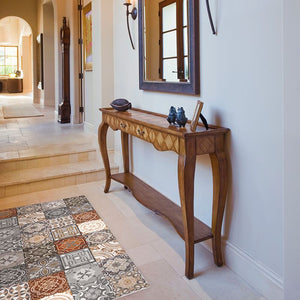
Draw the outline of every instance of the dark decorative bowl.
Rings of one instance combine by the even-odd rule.
[[[116,99],[113,101],[112,101],[110,105],[115,109],[119,111],[125,111],[131,108],[131,104],[128,100],[121,98],[120,99]]]

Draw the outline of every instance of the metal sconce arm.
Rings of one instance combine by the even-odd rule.
[[[206,0],[206,4],[208,16],[209,18],[210,24],[212,31],[213,34],[216,35],[216,32],[212,18],[211,13],[209,2],[209,0]]]
[[[134,21],[137,17],[137,8],[135,7],[132,8],[131,13],[129,10],[129,6],[133,4],[126,2],[123,4],[127,7],[126,9],[127,25],[128,32],[131,44],[133,49],[135,49],[132,38],[129,25],[129,15],[131,15]]]

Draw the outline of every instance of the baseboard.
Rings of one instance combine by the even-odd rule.
[[[94,125],[90,123],[85,121],[84,124],[84,129],[87,133],[96,134],[97,134],[97,129],[95,125],[94,127]]]
[[[55,110],[54,113],[54,117],[56,122],[58,119],[58,110]]]
[[[231,270],[237,274],[251,286],[255,290],[267,299],[274,300],[284,300],[283,279],[278,275],[268,268],[261,263],[257,261],[241,249],[235,246],[227,241],[223,241],[222,245],[224,252],[224,258],[226,266],[230,268]],[[210,251],[212,252],[211,244],[208,240],[208,242],[203,242],[202,245]]]

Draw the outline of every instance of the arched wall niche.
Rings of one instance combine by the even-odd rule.
[[[33,66],[32,70],[33,74],[32,75],[33,81],[33,102],[39,103],[38,91],[36,86],[34,83],[37,80],[36,63],[35,59],[36,55],[36,49],[34,46],[34,41],[37,34],[37,13],[36,15],[37,7],[37,0],[27,0],[25,5],[20,5],[20,0],[1,0],[0,20],[1,19],[8,16],[13,16],[18,17],[22,19],[28,23],[31,28],[32,32],[32,42],[31,40],[32,48],[32,66]]]
[[[23,79],[23,91],[27,93],[32,92],[33,88],[33,66],[32,43],[32,30],[29,24],[23,19],[19,17],[15,16],[8,16],[0,19],[0,45],[5,46],[18,46],[18,66],[15,70],[21,71]]]

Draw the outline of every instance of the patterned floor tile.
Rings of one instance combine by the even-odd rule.
[[[99,277],[102,277],[102,273],[100,268],[98,264],[95,262],[83,265],[66,270],[65,273],[69,283],[71,289],[77,286],[77,289],[81,287],[78,286],[85,286],[93,284],[97,281]]]
[[[75,214],[82,213],[93,210],[94,209],[91,204],[87,202],[88,203],[85,203],[80,206],[73,206],[69,207],[69,209],[71,213],[71,214]]]
[[[115,257],[112,259],[107,259],[99,262],[99,264],[101,271],[107,278],[112,277],[116,275],[121,275],[126,273],[133,269],[135,266],[130,257],[126,254],[122,255],[120,255]]]
[[[56,251],[55,247],[53,243],[47,243],[49,244],[42,245],[32,248],[28,248],[24,249],[24,253],[25,263],[27,265],[35,261],[37,261],[43,258],[52,257],[56,255],[57,254]]]
[[[71,290],[69,290],[63,293],[57,293],[53,295],[44,297],[40,300],[74,300],[73,296],[72,295]]]
[[[12,227],[8,228],[0,229],[0,240],[10,239],[14,239],[19,237],[20,239],[20,231],[19,227]]]
[[[59,293],[63,293],[69,290],[70,289],[65,275],[63,271],[57,273],[37,279],[31,280],[28,282],[29,284],[31,296],[31,300],[34,300],[41,299],[48,296]]]
[[[11,286],[7,288],[4,288],[0,290],[0,300],[8,299],[11,300],[30,300],[30,296],[29,287],[28,283],[21,283],[23,284],[19,284]]]
[[[2,270],[6,268],[12,268],[12,267],[24,264],[24,257],[22,249],[21,251],[10,251],[0,254],[0,270]]]
[[[25,206],[17,208],[17,214],[20,215],[34,213],[38,211],[42,211],[41,204],[32,204],[34,205]]]
[[[97,299],[108,300],[123,296],[147,287],[147,284],[129,257],[94,209],[85,196],[79,196],[56,201],[0,211],[0,299],[26,300],[88,300]]]
[[[92,285],[85,286],[81,286],[80,289],[73,289],[72,292],[74,299],[79,300],[84,300],[82,299],[89,300],[93,299],[102,300],[112,300],[116,298],[115,293],[113,289],[108,280],[104,279]]]
[[[121,297],[132,293],[145,288],[149,286],[128,255],[124,254],[125,255],[119,255],[112,259],[108,259],[100,262],[99,265],[104,277],[108,280],[114,291],[117,297]]]
[[[55,241],[55,244],[57,251],[58,254],[62,254],[72,252],[78,250],[83,249],[88,247],[86,242],[84,238],[82,236],[78,236],[76,237],[72,237],[58,241]]]
[[[96,220],[83,223],[79,224],[78,223],[78,227],[82,234],[86,234],[97,231],[100,231],[107,228],[106,224],[100,219],[98,220]]]
[[[0,237],[0,253],[4,253],[8,251],[15,251],[22,250],[23,246],[21,237],[11,237],[13,238],[5,239],[1,239]]]
[[[47,223],[44,221],[40,221],[32,224],[28,224],[22,227],[21,230],[21,234],[24,235],[29,235],[43,233],[48,229],[47,227]]]
[[[0,219],[4,219],[16,216],[17,215],[17,211],[16,208],[12,208],[14,209],[1,210],[0,213]]]
[[[32,248],[43,245],[47,244],[53,241],[53,239],[49,231],[45,230],[39,233],[27,234],[22,235],[23,247],[26,248]]]
[[[52,234],[54,241],[55,241],[63,239],[70,237],[76,236],[80,235],[80,232],[77,226],[75,225],[70,225],[65,227],[53,229],[52,228],[51,233]]]
[[[56,254],[56,256],[40,258],[39,260],[36,260],[28,264],[27,263],[27,267],[28,275],[29,279],[33,279],[42,277],[47,276],[52,274],[63,270],[60,259]]]
[[[97,263],[92,263],[77,267],[76,267],[66,271],[66,276],[68,280],[72,293],[75,299],[115,299],[115,294],[107,279],[103,278],[101,271]]]
[[[50,229],[53,229],[75,224],[75,221],[71,215],[67,215],[69,216],[59,217],[61,218],[48,219],[47,222]]]
[[[77,225],[78,224],[83,223],[89,221],[96,220],[100,219],[99,215],[97,214],[95,210],[91,210],[93,211],[90,211],[73,215],[73,217]]]
[[[131,270],[125,274],[119,275],[113,276],[115,277],[110,278],[109,282],[113,289],[116,295],[116,297],[121,297],[138,291],[146,288],[149,286],[139,271],[135,268]]]
[[[68,207],[80,206],[86,203],[89,203],[88,198],[87,200],[86,196],[82,195],[80,196],[72,197],[63,199],[63,200],[67,206]]]
[[[62,200],[56,200],[58,201],[46,202],[41,204],[41,206],[44,211],[48,210],[55,209],[62,207],[66,207],[66,205],[64,201]]]
[[[19,216],[18,220],[21,227],[26,225],[29,224],[41,221],[46,221],[45,216],[43,212],[34,212],[36,213],[32,213],[24,215]]]
[[[3,288],[18,284],[27,281],[27,274],[26,270],[25,265],[21,265],[11,268],[0,270],[0,288]]]
[[[0,229],[10,227],[17,226],[18,224],[18,222],[17,217],[9,217],[11,218],[1,219],[0,220]]]
[[[66,207],[60,207],[55,209],[49,210],[48,210],[44,212],[46,219],[53,219],[63,217],[71,214],[68,208]]]
[[[118,255],[126,254],[125,253],[125,251],[121,246],[118,241],[114,240],[101,244],[99,244],[95,246],[90,246],[90,249],[97,262],[99,262],[103,260],[108,258],[112,258]]]
[[[89,246],[95,246],[99,244],[108,242],[112,240],[115,240],[115,238],[111,231],[108,229],[104,230],[94,232],[87,234],[84,235],[84,237],[86,241]]]
[[[66,270],[85,264],[90,263],[95,261],[95,260],[89,249],[85,248],[87,249],[83,249],[76,251],[60,255],[61,260],[64,268]]]

